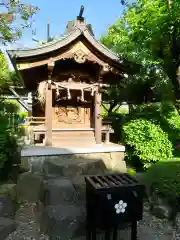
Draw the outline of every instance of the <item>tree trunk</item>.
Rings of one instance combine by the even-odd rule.
[[[178,37],[177,26],[178,26],[177,23],[175,23],[171,26],[173,27],[173,31],[171,35],[171,44],[172,42],[171,49],[171,56],[172,56],[169,66],[168,71],[168,75],[170,79],[172,82],[173,87],[175,95],[176,100],[179,100],[180,98],[180,87],[178,79],[178,71],[179,63],[180,50],[178,46],[177,37]],[[172,7],[172,0],[168,0],[170,1],[170,7]]]
[[[118,103],[118,101],[116,99],[110,106],[109,111],[108,109],[108,114],[110,114],[114,108],[115,108]]]

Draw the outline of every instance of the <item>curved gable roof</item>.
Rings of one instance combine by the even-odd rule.
[[[79,36],[83,35],[87,41],[97,49],[97,50],[110,59],[117,62],[120,62],[118,55],[111,51],[93,37],[86,25],[83,24],[78,26],[67,35],[65,35],[60,39],[53,41],[47,43],[42,45],[35,48],[29,49],[13,50],[9,50],[7,51],[11,59],[12,58],[20,58],[18,59],[28,58],[49,53],[64,47],[71,43],[72,41],[76,40]]]

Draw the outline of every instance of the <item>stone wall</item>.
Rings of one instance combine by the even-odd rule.
[[[79,163],[86,162],[88,165],[88,162],[94,161],[102,161],[107,169],[115,171],[126,172],[126,165],[124,159],[124,152],[109,152],[107,153],[97,153],[77,154],[57,155],[53,156],[49,155],[50,156],[36,156],[22,157],[22,165],[26,170],[30,170],[35,173],[43,173],[48,170],[47,169],[47,165],[51,162],[56,163],[63,166],[63,165],[68,164],[71,162],[71,164],[74,163],[81,162]]]

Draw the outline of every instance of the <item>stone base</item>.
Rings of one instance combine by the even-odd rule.
[[[86,204],[85,185],[85,175],[100,175],[115,172],[126,172],[126,165],[124,159],[124,152],[112,151],[97,151],[98,147],[96,151],[82,152],[78,150],[78,151],[71,153],[62,151],[63,154],[57,154],[59,150],[53,155],[51,150],[51,154],[27,155],[22,155],[22,165],[30,171],[21,175],[18,182],[17,186],[19,197],[26,200],[40,203],[41,209],[40,225],[41,231],[49,235],[50,239],[73,239],[85,235],[85,208]]]
[[[38,202],[41,197],[43,185],[43,176],[41,176],[38,174],[34,174],[30,172],[25,172],[20,175],[18,180],[17,183],[16,190],[17,188],[17,197],[19,201]]]
[[[100,167],[104,169],[105,167],[108,171],[123,172],[127,172],[125,160],[124,162],[124,152],[106,152],[104,153],[96,153],[68,154],[64,155],[64,154],[60,155],[32,156],[23,156],[22,159],[22,167],[35,173],[42,173],[57,174],[59,175],[61,171],[60,172],[59,170],[65,167],[73,169],[72,168],[77,166],[80,167],[84,174],[87,174],[87,170],[89,175],[90,174],[98,174],[92,170],[91,173],[89,168],[93,166],[93,167],[97,168],[97,165],[102,166]],[[83,173],[77,173],[77,175],[81,174]],[[57,173],[57,168],[55,167],[58,167],[58,172]],[[101,172],[98,173],[101,174]]]

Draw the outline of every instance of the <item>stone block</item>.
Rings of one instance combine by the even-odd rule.
[[[5,217],[13,219],[15,214],[16,209],[15,208],[15,204],[13,204],[12,199],[11,201],[10,197],[2,195],[0,195],[0,217],[4,217],[3,218]]]
[[[76,192],[76,199],[80,201],[85,201],[86,199],[86,189],[85,176],[79,176],[75,178],[72,181],[74,187]]]
[[[91,158],[91,160],[87,158],[84,162],[79,164],[80,169],[81,167],[81,171],[82,175],[85,175],[104,174],[106,170],[107,170],[105,165],[103,161],[103,159],[98,159],[92,160]]]
[[[56,205],[67,202],[71,202],[70,203],[74,201],[75,194],[75,190],[71,181],[67,179],[61,178],[57,178],[59,179],[51,179],[45,182],[44,187],[44,197],[43,201],[44,205]]]
[[[124,152],[111,152],[110,155],[111,160],[109,166],[109,167],[107,165],[107,168],[110,168],[110,170],[112,170],[116,172],[127,172],[127,168],[126,163],[124,160]]]
[[[103,173],[106,169],[104,162],[100,159],[92,159],[87,157],[89,156],[84,156],[84,154],[74,154],[70,155],[62,155],[57,157],[51,158],[44,162],[44,173],[47,177],[49,175],[53,175],[66,178],[70,178],[71,179],[75,177],[80,175],[93,174],[99,174]]]
[[[4,218],[0,217],[0,240],[3,240],[7,238],[9,234],[10,234],[14,231],[16,230],[17,226],[16,222],[10,219],[6,218]]]
[[[51,240],[57,240],[57,239],[61,240],[72,239],[73,237],[80,236],[85,234],[85,211],[84,207],[80,206],[70,205],[58,205],[54,206],[48,206],[44,208],[41,215],[40,226],[41,232],[43,232],[47,234]]]
[[[106,153],[97,153],[81,154],[81,157],[88,160],[89,159],[93,160],[96,162],[96,166],[91,173],[91,171],[85,172],[85,174],[101,174],[111,172],[127,172],[126,164],[124,160],[124,152],[108,152]]]
[[[31,167],[29,160],[29,157],[21,157],[21,168],[27,171],[28,171],[32,168]]]
[[[41,197],[43,185],[43,178],[37,174],[34,174],[30,172],[25,172],[27,173],[22,173],[19,178],[17,184],[17,194],[18,200],[23,200],[31,202],[37,202]]]
[[[27,156],[29,157],[22,156],[21,159],[21,165],[22,169],[25,169],[27,171],[31,171],[33,173],[37,173],[42,174],[43,172],[44,161],[50,156]]]

